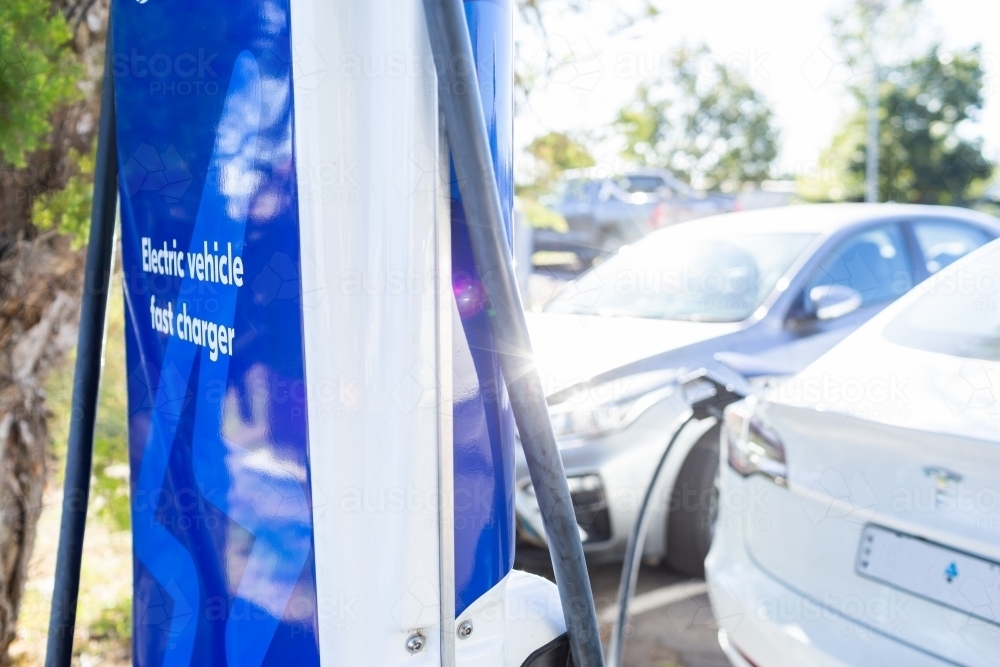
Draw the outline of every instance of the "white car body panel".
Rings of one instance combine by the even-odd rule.
[[[782,404],[850,415],[875,423],[936,433],[944,433],[1000,442],[1000,411],[997,400],[1000,395],[1000,363],[957,357],[909,348],[885,340],[880,334],[887,321],[881,315],[838,346],[835,353],[825,355],[797,376],[776,386],[768,398]],[[891,317],[897,311],[893,307],[887,315]]]
[[[719,528],[706,565],[713,605],[730,642],[752,660],[764,665],[826,665],[945,664],[984,667],[1000,665],[1000,515],[1000,363],[931,352],[899,345],[882,337],[888,323],[947,274],[947,269],[895,303],[797,376],[776,385],[762,395],[754,416],[778,434],[784,447],[788,471],[787,489],[758,474],[743,479],[728,464],[723,447]],[[964,570],[924,570],[916,560],[942,556],[942,548],[910,550],[905,568],[926,578],[906,584],[902,575],[877,578],[859,572],[865,526],[879,527],[954,551]],[[800,641],[788,644],[789,629]]]
[[[954,666],[958,663],[937,658],[893,639],[877,630],[855,622],[788,587],[758,567],[745,546],[744,529],[747,525],[766,520],[763,513],[736,513],[731,504],[723,506],[713,546],[706,563],[710,597],[716,622],[723,633],[724,648],[734,667],[746,667],[748,657],[761,667],[930,667]],[[737,487],[743,479],[727,467],[723,467],[723,487]],[[753,501],[748,494],[743,499]]]

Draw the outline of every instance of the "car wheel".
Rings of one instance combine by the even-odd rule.
[[[703,435],[691,450],[682,466],[673,490],[668,513],[667,536],[667,564],[672,570],[694,577],[704,578],[704,562],[712,543],[718,506],[718,492],[717,479],[719,464],[719,449],[720,427],[717,423]]]

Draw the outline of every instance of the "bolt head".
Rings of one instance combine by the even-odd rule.
[[[457,630],[458,636],[463,639],[467,638],[472,635],[473,629],[473,623],[469,620],[464,620],[459,626]]]
[[[426,645],[426,638],[421,632],[415,632],[408,637],[406,641],[406,649],[409,653],[414,654],[423,650]]]

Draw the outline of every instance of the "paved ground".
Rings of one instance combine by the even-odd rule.
[[[718,645],[716,627],[707,596],[704,592],[689,598],[683,595],[683,591],[700,588],[701,582],[692,582],[660,566],[644,566],[641,571],[632,608],[643,607],[649,609],[633,617],[632,632],[626,644],[625,667],[731,667]],[[602,638],[606,647],[611,624],[609,619],[617,594],[620,572],[620,564],[591,564],[589,570],[598,613],[602,620]],[[519,555],[515,567],[553,579],[551,568],[535,553]],[[683,597],[680,601],[662,605],[664,599]]]

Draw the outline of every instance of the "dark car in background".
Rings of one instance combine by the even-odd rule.
[[[566,219],[568,231],[540,229],[534,233],[534,250],[539,251],[573,252],[584,262],[590,262],[603,257],[657,229],[693,219],[736,210],[735,198],[723,194],[699,192],[665,170],[645,169],[614,178],[570,178],[563,182],[556,192],[540,201]]]

